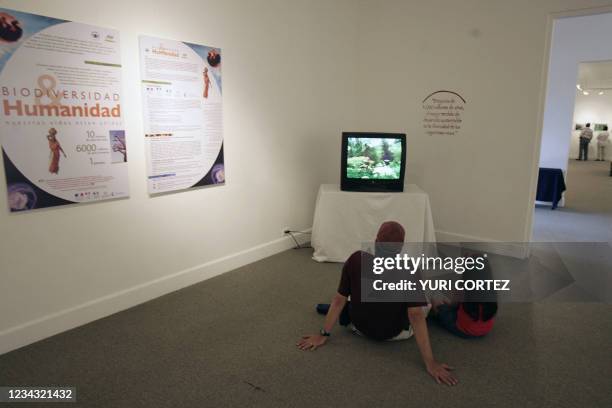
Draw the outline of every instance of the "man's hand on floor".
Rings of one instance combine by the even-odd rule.
[[[301,350],[310,350],[314,351],[319,347],[324,345],[327,341],[328,338],[319,334],[309,335],[303,336],[301,340],[295,345]]]
[[[434,361],[427,365],[427,370],[430,375],[435,379],[438,384],[445,384],[451,386],[456,385],[459,381],[449,372],[454,369],[446,364],[442,364]]]

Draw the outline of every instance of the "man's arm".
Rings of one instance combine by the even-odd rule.
[[[436,362],[434,358],[430,343],[426,321],[421,307],[408,307],[408,317],[412,326],[418,347],[428,372],[436,381],[439,384],[443,383],[447,385],[455,385],[459,382],[449,371],[453,369],[447,365]]]
[[[328,311],[323,328],[328,334],[332,330],[338,320],[341,313],[347,301],[347,298],[339,293],[336,293],[333,298]],[[299,349],[304,350],[315,350],[326,343],[328,337],[318,334],[304,335],[301,340],[296,344]]]

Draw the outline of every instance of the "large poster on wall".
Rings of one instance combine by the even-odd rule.
[[[221,52],[219,48],[145,36],[140,36],[141,83],[143,99],[145,147],[147,159],[148,192],[154,194],[216,184],[223,184],[225,180],[223,150],[221,59]]]
[[[9,210],[13,212],[77,203],[89,202],[128,196],[127,152],[121,105],[121,70],[119,33],[115,30],[0,8],[0,140],[7,186]]]

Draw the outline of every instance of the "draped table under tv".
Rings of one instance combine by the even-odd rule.
[[[400,223],[406,231],[405,242],[435,242],[435,233],[428,195],[415,184],[404,185],[404,192],[385,193],[379,192],[361,192],[341,191],[339,185],[323,184],[319,188],[314,218],[311,243],[314,249],[313,259],[319,262],[344,262],[355,251],[361,249],[363,244],[374,240],[379,227],[384,221],[395,221]]]

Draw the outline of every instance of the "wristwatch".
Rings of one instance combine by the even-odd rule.
[[[322,328],[320,330],[320,335],[324,336],[325,337],[330,337],[331,333],[324,330],[326,329]]]

